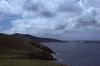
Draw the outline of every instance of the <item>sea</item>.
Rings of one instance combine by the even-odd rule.
[[[58,60],[55,62],[59,63],[64,64],[70,64],[72,66],[100,66],[100,43],[91,43],[77,42],[46,42],[48,43],[44,43],[44,44],[53,50],[56,54],[53,56]]]

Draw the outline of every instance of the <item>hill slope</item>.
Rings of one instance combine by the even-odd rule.
[[[48,38],[43,38],[37,37],[27,34],[21,34],[17,33],[15,34],[11,34],[14,36],[21,37],[28,38],[35,41],[40,42],[62,42],[64,41],[56,39]]]
[[[45,46],[39,43],[37,43],[32,40],[27,38],[19,37],[16,36],[16,37],[12,35],[0,34],[0,58],[34,58],[39,59],[52,60],[53,58],[51,54],[54,53],[52,50]]]
[[[65,66],[67,65],[58,64],[50,62],[49,60],[55,60],[51,54],[54,53],[51,49],[46,46],[43,45],[37,42],[35,42],[32,40],[28,38],[15,36],[13,35],[8,35],[0,33],[0,66],[29,66],[27,65],[32,66]]]

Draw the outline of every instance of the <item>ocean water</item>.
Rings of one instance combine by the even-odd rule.
[[[64,43],[61,43],[63,42],[57,43],[54,42],[50,43],[46,43],[44,44],[51,48],[55,53],[56,51],[56,53],[55,57],[59,60],[57,61],[58,63],[69,64],[73,66],[100,66],[100,43],[90,43],[76,42],[72,42],[66,43],[68,42]]]

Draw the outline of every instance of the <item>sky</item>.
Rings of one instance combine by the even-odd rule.
[[[0,0],[0,32],[3,33],[11,34],[16,33],[30,34],[35,36],[44,37],[55,38],[65,40],[100,40],[100,0]]]

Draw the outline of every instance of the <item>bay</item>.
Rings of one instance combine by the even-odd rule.
[[[100,43],[90,43],[76,42],[63,42],[65,43],[61,42],[56,43],[58,42],[53,42],[49,43],[43,43],[53,50],[56,54],[55,57],[59,60],[57,61],[58,63],[69,64],[73,66],[100,66]]]

